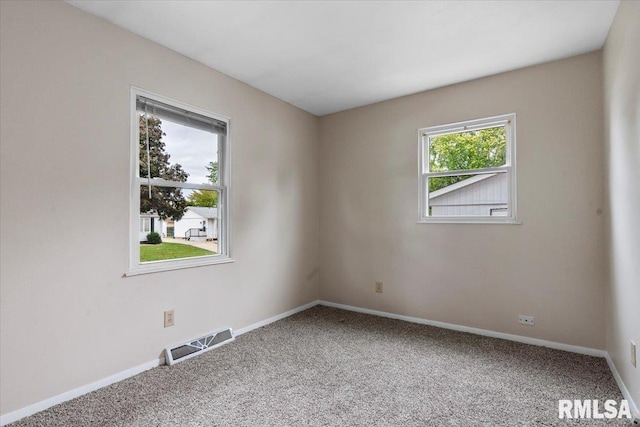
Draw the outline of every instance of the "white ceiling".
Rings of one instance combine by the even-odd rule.
[[[604,42],[620,1],[286,1],[223,1],[92,1],[70,0],[71,4],[191,58],[316,115],[322,115],[451,84],[600,49]]]

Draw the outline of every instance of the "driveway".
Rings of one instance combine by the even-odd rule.
[[[200,241],[180,239],[173,238],[167,237],[163,237],[161,241],[168,243],[176,243],[181,244],[188,245],[204,249],[218,253],[218,246],[217,241]]]

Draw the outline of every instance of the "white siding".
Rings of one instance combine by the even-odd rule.
[[[217,239],[218,237],[217,219],[215,218],[209,218],[207,221],[207,238],[210,239]]]
[[[188,208],[182,219],[174,222],[174,234],[175,238],[184,238],[187,231],[193,228],[201,229],[204,221],[206,221],[206,239],[214,239],[218,238],[217,218],[210,218],[206,219]]]
[[[508,195],[508,187],[507,174],[503,173],[499,173],[488,178],[429,199],[429,203],[431,208],[431,216],[491,216],[494,209],[493,216],[504,216],[507,207]]]
[[[159,219],[156,219],[155,231],[159,233],[162,237],[167,237],[167,222],[158,218]]]
[[[166,237],[167,229],[167,223],[159,218],[158,217],[144,216],[141,215],[139,223],[141,223],[143,219],[148,220],[153,222],[153,230],[161,235],[162,237]],[[141,224],[139,230],[139,241],[142,242],[147,240],[147,236],[151,231],[151,223],[149,223],[149,230],[143,230]]]
[[[147,216],[148,217],[145,217],[141,216],[139,222],[139,241],[146,241],[146,237],[147,235],[150,231],[150,224],[151,218]],[[143,226],[143,224],[148,224],[148,227],[147,225]]]
[[[192,228],[202,228],[202,223],[205,219],[202,217],[189,210],[187,210],[182,218],[174,223],[175,224],[174,233],[175,238],[184,238],[187,231]]]

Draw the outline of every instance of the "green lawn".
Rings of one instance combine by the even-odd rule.
[[[184,244],[174,243],[162,243],[157,245],[143,244],[140,245],[140,261],[143,262],[181,258],[185,258],[199,256],[214,255],[215,252]]]

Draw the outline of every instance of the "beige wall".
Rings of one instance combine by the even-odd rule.
[[[607,276],[603,216],[604,192],[602,128],[601,54],[593,53],[409,96],[326,116],[320,119],[321,245],[321,299],[417,317],[599,349],[604,349],[604,282]],[[519,225],[417,224],[418,210],[417,128],[513,112],[517,113],[517,164]],[[536,326],[518,325],[517,314],[536,316]],[[374,281],[384,281],[384,294],[374,293]]]
[[[0,412],[4,414],[157,358],[162,347],[224,325],[240,328],[321,297],[329,301],[593,348],[605,348],[605,283],[609,282],[606,346],[637,403],[640,399],[639,372],[628,363],[628,340],[640,341],[638,270],[640,196],[638,189],[640,162],[638,32],[639,4],[623,3],[604,51],[607,147],[603,145],[602,56],[594,53],[469,82],[318,118],[63,3],[1,1],[1,208]],[[236,263],[124,278],[128,262],[129,156],[129,85],[137,86],[232,118],[233,141],[233,245]],[[517,113],[518,208],[522,225],[469,225],[417,224],[417,128],[511,112]],[[162,311],[176,309],[176,327],[162,328]],[[537,316],[534,328],[517,324],[517,314]],[[607,155],[609,195],[606,199],[603,153]],[[374,293],[374,281],[384,281],[384,294]]]
[[[630,1],[621,3],[606,43],[604,51],[605,125],[607,188],[607,233],[609,250],[610,272],[606,314],[607,327],[606,348],[636,404],[640,405],[640,364],[635,369],[630,362],[630,340],[634,341],[640,351],[640,24],[640,3]]]
[[[4,414],[157,358],[163,347],[225,325],[239,328],[318,299],[318,261],[317,118],[226,76],[61,2],[1,2],[1,19],[1,300],[0,407]],[[128,263],[130,84],[232,118],[233,191],[233,246],[236,263],[124,278]],[[163,329],[163,310],[175,308],[176,327]]]

